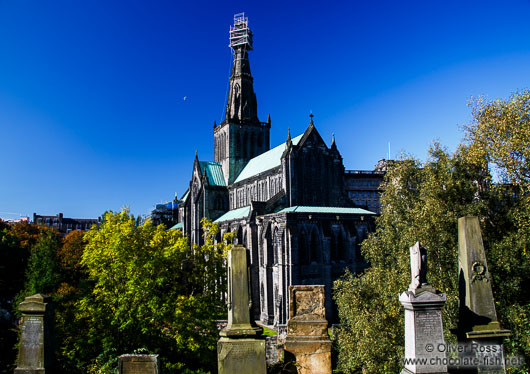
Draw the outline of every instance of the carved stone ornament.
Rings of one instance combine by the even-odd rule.
[[[486,266],[480,262],[478,261],[477,261],[472,264],[472,284],[476,281],[484,281],[488,282],[489,280],[487,276],[486,275]]]

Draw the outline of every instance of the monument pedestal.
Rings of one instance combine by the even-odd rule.
[[[296,369],[298,374],[331,374],[332,370],[331,355],[331,349],[332,345],[327,332],[328,323],[325,317],[325,287],[320,285],[315,286],[289,286],[289,293],[290,298],[289,311],[289,319],[287,325],[287,337],[285,343],[285,351],[293,355],[296,362]]]
[[[490,322],[490,324],[474,326],[472,331],[465,333],[465,339],[461,336],[460,344],[468,348],[460,356],[462,363],[464,358],[469,362],[473,362],[477,363],[474,372],[482,374],[502,374],[506,373],[503,343],[504,338],[510,336],[510,331],[501,329],[498,322]],[[463,369],[469,369],[469,367],[463,367]]]
[[[53,338],[52,334],[53,318],[53,311],[50,304],[51,298],[40,294],[36,294],[25,298],[23,302],[19,304],[18,310],[22,313],[21,324],[21,333],[19,350],[17,362],[17,366],[14,371],[15,374],[41,374],[50,373],[52,369],[53,359]]]
[[[441,310],[446,300],[446,295],[438,292],[433,292],[432,288],[428,286],[428,290],[422,292],[420,287],[414,291],[406,291],[400,295],[399,300],[405,309],[405,367],[402,371],[402,374],[418,373],[426,373],[435,374],[448,373],[447,367]]]
[[[290,353],[293,354],[296,359],[297,374],[330,374],[332,365],[331,360],[331,352],[332,344],[329,339],[312,339],[308,337],[287,337],[285,345],[285,350]]]

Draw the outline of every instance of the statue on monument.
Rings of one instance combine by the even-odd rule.
[[[405,357],[412,360],[406,364],[400,374],[430,373],[437,374],[448,373],[445,351],[436,351],[427,349],[426,346],[439,347],[445,344],[443,331],[442,308],[446,301],[446,294],[438,291],[427,283],[427,250],[417,242],[410,249],[411,275],[412,279],[408,289],[398,297],[405,310]]]
[[[411,276],[412,280],[409,286],[409,291],[415,291],[424,288],[429,288],[427,280],[427,252],[426,248],[422,247],[418,241],[414,246],[410,247]]]

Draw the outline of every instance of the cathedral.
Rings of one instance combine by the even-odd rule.
[[[326,307],[328,320],[333,321],[337,319],[332,297],[333,281],[342,275],[347,268],[354,272],[362,270],[366,265],[360,254],[359,244],[373,227],[373,212],[356,206],[347,194],[343,161],[334,139],[328,147],[317,130],[311,114],[306,130],[302,134],[292,137],[289,131],[285,143],[270,148],[271,118],[262,123],[258,118],[257,103],[249,61],[249,52],[253,48],[252,33],[248,26],[248,20],[242,13],[234,16],[234,24],[230,29],[230,46],[233,51],[233,63],[224,121],[213,127],[214,147],[214,161],[204,161],[195,156],[192,176],[188,189],[178,201],[178,222],[174,227],[182,230],[193,244],[202,244],[201,219],[205,217],[220,224],[219,241],[226,232],[234,233],[237,242],[250,250],[252,302],[254,318],[269,326],[285,324],[288,318],[288,286],[293,285],[321,284],[326,286]]]

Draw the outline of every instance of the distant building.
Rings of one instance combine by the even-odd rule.
[[[54,228],[63,234],[67,234],[74,230],[85,231],[91,229],[92,225],[97,225],[101,222],[101,218],[96,219],[74,218],[65,218],[62,212],[54,216],[44,215],[37,215],[35,212],[33,215],[33,223],[49,227]]]
[[[150,218],[153,224],[154,225],[165,224],[166,228],[170,228],[174,226],[178,221],[178,199],[176,202],[172,201],[164,203],[156,204],[154,208],[151,212],[148,218]]]
[[[10,223],[28,223],[30,222],[29,217],[25,216],[21,216],[20,218],[16,219],[6,219],[5,222]],[[1,217],[0,220],[2,220]]]
[[[374,170],[345,170],[344,179],[346,193],[355,205],[376,213],[380,214],[381,210],[380,197],[382,190],[381,185],[384,179],[387,169],[389,161],[384,159],[379,161]]]

